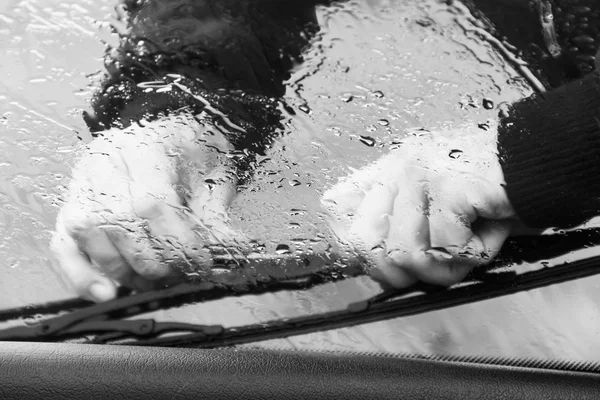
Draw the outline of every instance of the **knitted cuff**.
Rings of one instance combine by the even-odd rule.
[[[499,132],[499,154],[505,177],[508,196],[519,217],[526,225],[536,228],[558,227],[567,228],[575,226],[600,213],[600,74],[593,73],[580,80],[570,83],[550,92],[532,96],[514,104],[506,117],[500,119]]]

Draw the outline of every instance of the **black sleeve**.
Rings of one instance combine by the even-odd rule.
[[[107,76],[102,86],[92,100],[92,113],[85,113],[84,118],[93,133],[113,127],[122,127],[142,118],[149,118],[185,108],[198,112],[206,105],[175,86],[169,91],[151,90],[139,85],[148,82],[172,82],[177,75],[183,77],[179,82],[189,90],[235,120],[237,125],[251,125],[260,130],[273,130],[279,121],[274,99],[284,95],[284,84],[294,63],[300,61],[301,53],[318,30],[314,0],[293,2],[269,0],[120,0],[127,11],[127,32],[121,35],[120,46],[107,50],[106,63]],[[247,145],[260,141],[255,137],[236,140]]]
[[[583,78],[546,93],[535,95],[514,104],[506,116],[501,118],[499,128],[499,143],[500,159],[505,176],[507,193],[519,217],[526,225],[536,228],[569,228],[580,224],[600,213],[600,74],[595,72]]]

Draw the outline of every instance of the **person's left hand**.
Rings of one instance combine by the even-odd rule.
[[[75,167],[64,204],[59,213],[51,247],[58,260],[60,273],[80,297],[96,301],[110,300],[116,296],[116,288],[121,285],[138,290],[146,290],[182,280],[185,272],[201,273],[200,267],[208,268],[211,263],[210,254],[205,250],[206,245],[241,240],[241,235],[228,225],[227,207],[235,194],[235,179],[228,179],[227,168],[218,150],[226,149],[229,144],[207,129],[191,116],[174,115],[145,125],[106,131],[92,142]]]
[[[495,126],[486,131],[475,127],[405,138],[399,147],[365,168],[355,172],[326,192],[323,197],[323,204],[329,213],[331,228],[342,242],[371,259],[377,268],[371,272],[375,279],[398,288],[406,287],[418,281],[447,286],[460,282],[476,266],[489,263],[497,254],[517,220],[504,188],[504,177],[497,153],[497,135]]]

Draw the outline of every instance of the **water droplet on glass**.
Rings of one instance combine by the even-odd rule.
[[[375,139],[372,138],[368,136],[365,136],[361,135],[359,140],[364,144],[370,147],[374,147],[375,143]]]
[[[278,254],[290,254],[291,252],[289,246],[284,244],[279,244],[276,248],[275,252]]]
[[[407,130],[407,134],[418,137],[426,135],[430,133],[427,129],[423,128],[412,128]]]
[[[490,128],[490,126],[488,122],[484,122],[486,123],[478,123],[478,128],[483,129],[481,130],[488,131]]]
[[[206,187],[210,190],[212,190],[216,183],[213,179],[209,178],[207,179],[205,179],[205,187]]]
[[[291,210],[290,208],[290,215],[295,216],[301,215],[305,215],[306,213],[306,211],[301,209],[292,208]]]
[[[490,110],[494,108],[494,104],[493,101],[487,98],[484,98],[483,101],[483,107],[488,110]]]
[[[311,109],[307,106],[309,105],[304,104],[302,106],[301,104],[298,108],[302,111],[307,114],[309,114],[311,113]]]
[[[431,26],[434,22],[431,18],[427,17],[425,18],[424,18],[416,20],[416,23],[423,27],[427,27]]]
[[[386,119],[380,119],[379,121],[378,119],[378,124],[382,126],[389,126],[389,121]]]
[[[454,149],[450,151],[449,156],[450,158],[457,159],[460,157],[463,152],[462,150]]]

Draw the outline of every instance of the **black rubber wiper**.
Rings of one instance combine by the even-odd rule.
[[[234,327],[166,322],[158,322],[152,319],[124,319],[147,312],[183,304],[212,301],[229,296],[257,295],[261,293],[303,289],[329,282],[363,274],[362,269],[344,270],[344,276],[330,273],[315,274],[308,279],[291,282],[281,281],[271,281],[241,289],[213,283],[185,284],[159,291],[149,292],[122,297],[112,301],[93,305],[28,326],[11,327],[0,331],[0,340],[62,341],[75,339],[87,343],[122,343],[131,345],[186,346],[212,348],[286,337],[367,323],[423,313],[507,295],[593,275],[600,273],[600,256],[519,274],[512,270],[507,272],[496,269],[477,269],[461,284],[448,289],[420,283],[406,290],[387,290],[367,300],[353,303],[343,310]]]
[[[159,323],[152,320],[126,320],[126,318],[161,309],[167,309],[188,304],[217,300],[222,298],[247,294],[255,295],[264,293],[288,290],[303,290],[314,286],[362,275],[366,272],[360,262],[341,264],[334,259],[322,259],[305,274],[296,273],[294,277],[278,277],[268,276],[246,281],[240,285],[240,278],[246,278],[246,272],[239,272],[234,284],[206,282],[181,284],[170,288],[131,295],[123,289],[117,299],[98,304],[78,299],[72,299],[45,304],[0,311],[0,321],[6,321],[25,318],[32,315],[56,314],[66,311],[70,312],[29,325],[13,327],[0,330],[0,340],[64,341],[71,338],[107,332],[120,337],[147,337],[171,331],[183,330],[192,331],[203,331],[204,326],[195,327],[190,324],[168,323]],[[297,260],[283,259],[263,261],[271,267],[278,265],[284,270],[286,264],[294,264]],[[207,333],[219,330],[211,326],[206,328]],[[299,263],[307,264],[305,259]],[[295,265],[294,270],[301,270]],[[249,268],[239,268],[244,271]],[[315,268],[321,269],[315,273]]]
[[[490,299],[595,275],[600,273],[600,256],[569,264],[545,268],[520,274],[501,274],[497,277],[490,277],[482,281],[471,281],[452,288],[443,288],[425,284],[420,284],[404,290],[387,290],[367,300],[352,303],[344,310],[336,311],[225,329],[214,336],[200,333],[191,333],[178,336],[143,340],[132,344],[160,346],[180,346],[204,348],[214,348],[249,343],[347,327],[425,313]]]

